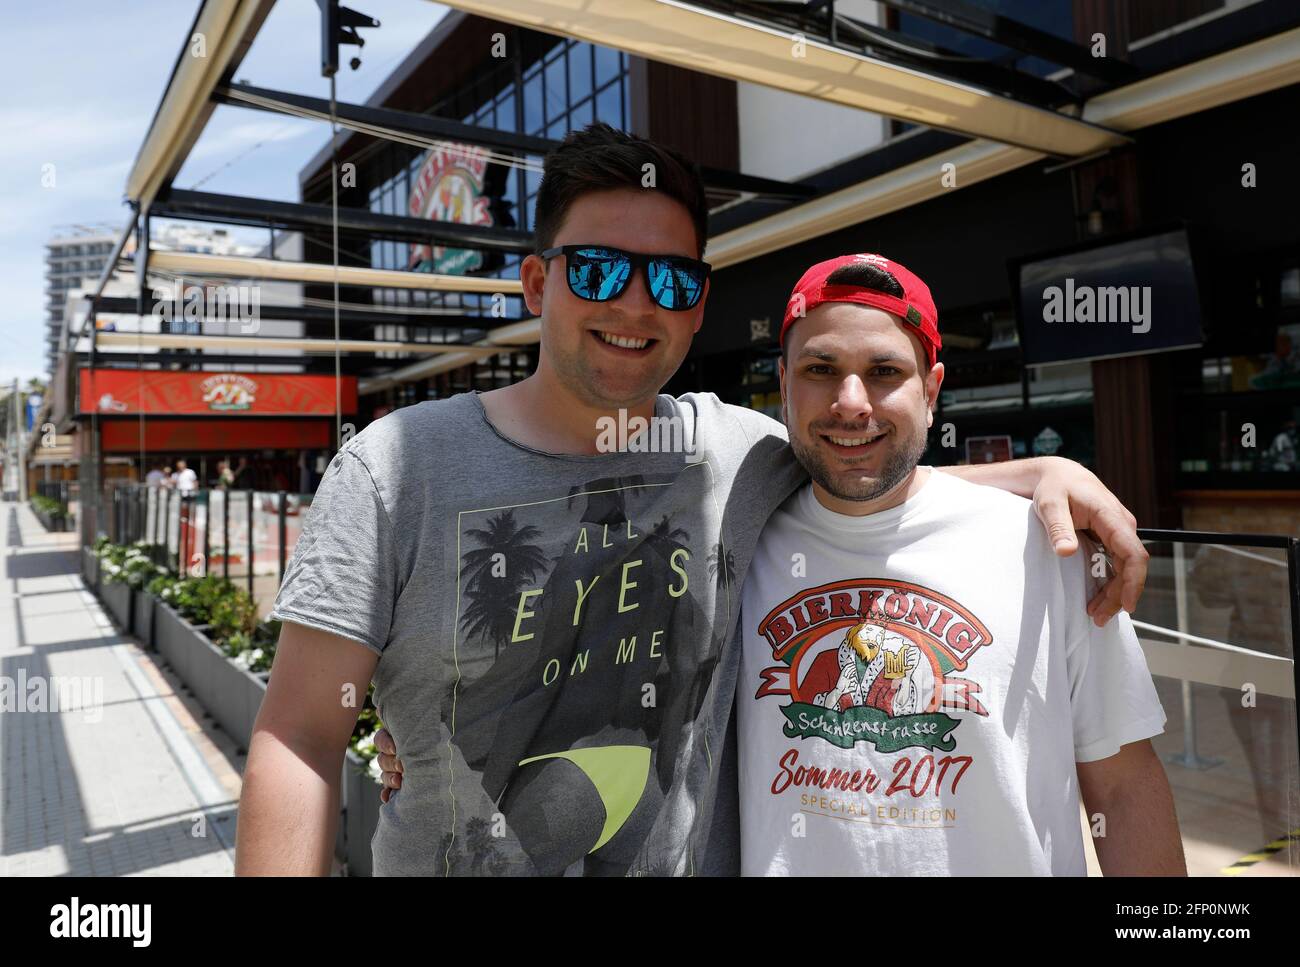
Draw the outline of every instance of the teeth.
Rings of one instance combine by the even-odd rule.
[[[650,343],[648,339],[615,336],[604,332],[597,332],[602,340],[608,343],[622,348],[637,349],[645,348]]]
[[[829,436],[828,438],[835,444],[843,446],[857,446],[864,445],[879,438],[879,436],[866,438],[848,438]]]

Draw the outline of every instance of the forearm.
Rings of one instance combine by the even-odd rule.
[[[937,467],[935,469],[952,474],[975,484],[995,487],[1031,499],[1046,467],[1045,457],[1030,457],[1014,460],[980,464]]]
[[[268,731],[254,733],[244,776],[237,823],[236,875],[329,875],[338,818],[339,782],[344,754],[308,753],[294,750]]]
[[[1158,775],[1149,776],[1147,781],[1101,793],[1085,794],[1085,803],[1099,865],[1104,876],[1187,876],[1186,863],[1172,795],[1162,769]],[[1104,835],[1095,835],[1100,828]],[[1099,815],[1105,822],[1098,824]]]

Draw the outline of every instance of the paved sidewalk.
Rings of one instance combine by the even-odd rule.
[[[5,532],[0,590],[0,875],[231,875],[238,777],[229,752],[215,745],[164,676],[129,636],[118,634],[98,602],[81,584],[77,534],[48,534],[24,504],[0,503],[0,526]],[[74,698],[73,679],[81,686],[80,700],[56,709],[56,697]]]

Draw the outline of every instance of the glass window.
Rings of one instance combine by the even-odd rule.
[[[567,115],[548,126],[546,133],[547,137],[554,139],[562,139],[568,131],[567,123],[568,119]]]
[[[618,51],[603,47],[597,46],[593,48],[595,60],[595,82],[598,87],[623,73],[622,53]]]
[[[513,131],[517,130],[515,112],[516,114],[515,99],[512,87],[510,92],[498,100],[495,121],[495,126],[501,130]]]
[[[590,45],[584,44],[574,44],[568,52],[569,70],[569,102],[577,101],[590,95],[593,91],[592,72],[592,49]]]
[[[525,78],[523,93],[524,117],[525,133],[535,134],[544,126],[542,78],[539,72],[533,72],[531,78]]]
[[[595,105],[595,118],[620,128],[624,128],[624,120],[622,116],[622,102],[620,84],[616,82],[602,89],[596,96]]]
[[[574,107],[570,115],[570,128],[574,130],[581,129],[592,123],[593,117],[593,100],[589,97],[579,105]]]
[[[561,55],[546,65],[545,72],[546,95],[545,96],[547,121],[551,121],[563,114],[567,110],[568,100],[566,85],[566,68],[563,56]]]

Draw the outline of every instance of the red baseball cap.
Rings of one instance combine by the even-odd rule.
[[[937,311],[928,287],[921,279],[899,263],[890,261],[880,254],[864,254],[845,255],[816,264],[805,272],[795,287],[788,302],[781,329],[779,342],[783,346],[786,333],[795,321],[821,304],[829,302],[849,302],[875,307],[899,316],[911,327],[924,346],[931,366],[935,364],[941,343],[937,320]],[[839,269],[863,263],[869,264],[894,278],[903,290],[902,298],[854,284],[827,285],[826,280]]]

